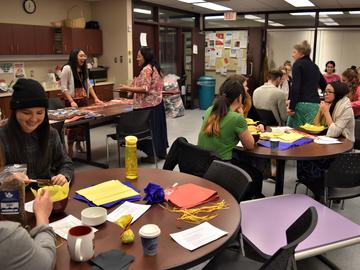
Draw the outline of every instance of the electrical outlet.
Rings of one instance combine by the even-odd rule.
[[[114,63],[117,63],[118,62],[117,57],[114,57]]]
[[[120,59],[120,63],[123,63],[123,56],[120,56],[119,59]]]

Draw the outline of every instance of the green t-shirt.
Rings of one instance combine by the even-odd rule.
[[[207,109],[198,138],[198,146],[202,147],[202,148],[216,152],[222,160],[231,160],[232,156],[232,149],[238,144],[239,140],[239,134],[247,129],[247,124],[245,118],[238,113],[237,112],[229,111],[225,117],[221,120],[220,125],[220,136],[208,136],[203,133],[203,128],[209,117],[213,107]]]

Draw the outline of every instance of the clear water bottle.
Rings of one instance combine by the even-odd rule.
[[[130,180],[134,180],[137,179],[138,175],[137,153],[137,137],[133,136],[126,136],[125,139],[125,164],[126,178]]]

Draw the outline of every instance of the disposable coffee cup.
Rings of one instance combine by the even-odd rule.
[[[157,254],[157,247],[161,232],[160,228],[157,225],[153,224],[146,224],[141,227],[139,231],[139,234],[141,238],[144,256],[153,256]]]
[[[279,147],[280,140],[278,139],[270,139],[270,145],[271,151],[278,151]]]

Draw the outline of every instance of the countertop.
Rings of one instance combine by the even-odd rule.
[[[113,84],[115,83],[112,81],[104,81],[106,82],[102,82],[96,83],[95,87],[96,86],[99,86]],[[60,90],[60,88],[59,87],[55,87],[53,88],[45,88],[46,93],[47,92]],[[13,94],[9,92],[4,92],[6,93],[0,93],[0,98],[3,97],[11,96]]]

